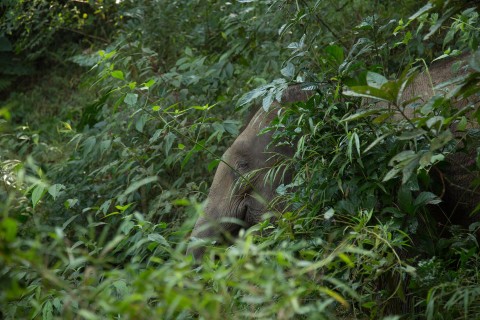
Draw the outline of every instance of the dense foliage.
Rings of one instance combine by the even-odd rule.
[[[396,319],[472,319],[480,317],[480,267],[478,207],[453,218],[442,200],[441,171],[448,155],[462,150],[473,155],[468,170],[478,174],[480,163],[478,94],[480,74],[480,55],[467,58],[474,73],[452,82],[451,96],[437,96],[417,106],[420,111],[413,120],[388,121],[392,108],[371,108],[360,99],[367,95],[372,103],[380,100],[401,111],[408,107],[395,98],[420,67],[479,49],[480,9],[474,1],[327,1],[184,1],[144,0],[62,1],[2,1],[0,24],[0,283],[0,318],[83,319],[221,318]],[[318,93],[308,101],[289,106],[273,123],[274,143],[290,143],[296,146],[295,156],[272,170],[272,174],[288,166],[297,174],[291,183],[277,188],[278,200],[290,203],[283,212],[273,212],[275,223],[268,220],[240,234],[234,244],[212,246],[199,265],[185,254],[190,231],[201,210],[219,158],[238,133],[250,109],[270,106],[276,94],[288,84],[300,82]],[[467,96],[474,102],[459,111],[450,100]],[[476,189],[480,182],[476,178],[470,188]]]

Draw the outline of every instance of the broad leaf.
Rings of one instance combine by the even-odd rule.
[[[138,95],[133,93],[128,93],[124,99],[124,102],[129,105],[131,106],[135,105],[138,99]]]
[[[366,79],[368,86],[373,87],[379,89],[385,84],[389,81],[383,76],[383,75],[369,71],[367,73]]]
[[[124,80],[124,75],[122,71],[118,70],[114,70],[114,72],[113,70],[111,74],[112,76],[112,77],[122,80]]]
[[[284,68],[280,70],[281,74],[287,78],[293,78],[295,74],[295,66],[290,62],[288,62],[286,66]]]
[[[57,197],[58,197],[62,190],[64,190],[66,187],[62,184],[54,184],[48,188],[48,193],[52,196],[55,201]]]
[[[42,184],[38,184],[33,190],[31,198],[33,207],[35,207],[46,192],[45,186]]]

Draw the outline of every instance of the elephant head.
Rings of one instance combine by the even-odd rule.
[[[226,234],[235,235],[242,228],[247,228],[261,221],[263,215],[267,210],[267,204],[274,196],[276,188],[283,182],[287,183],[291,178],[289,173],[279,174],[273,179],[266,179],[265,174],[282,156],[292,157],[294,148],[286,146],[269,146],[272,139],[272,132],[260,133],[264,128],[268,126],[281,109],[279,103],[274,103],[267,113],[262,107],[254,115],[249,123],[223,155],[215,174],[206,202],[203,215],[199,217],[190,237],[203,240],[216,239]],[[303,90],[298,86],[291,86],[285,90],[282,96],[282,103],[305,101],[312,92]],[[195,244],[189,248],[188,252],[193,254],[196,259],[201,258],[205,249],[203,245]]]

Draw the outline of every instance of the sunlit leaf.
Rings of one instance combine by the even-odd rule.
[[[335,210],[333,208],[329,208],[324,214],[324,219],[327,220],[331,219],[334,215],[335,214]]]
[[[11,242],[15,240],[18,230],[18,226],[17,222],[13,219],[7,217],[0,220],[0,233],[6,241]]]
[[[112,71],[111,76],[112,74],[112,77],[122,80],[124,80],[124,76],[123,72],[119,70],[114,70],[116,71]]]

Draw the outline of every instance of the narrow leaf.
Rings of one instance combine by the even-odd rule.
[[[138,181],[133,182],[126,190],[123,194],[124,196],[129,194],[135,191],[144,185],[154,182],[158,180],[158,177],[154,176],[150,176],[152,177],[147,177]]]

